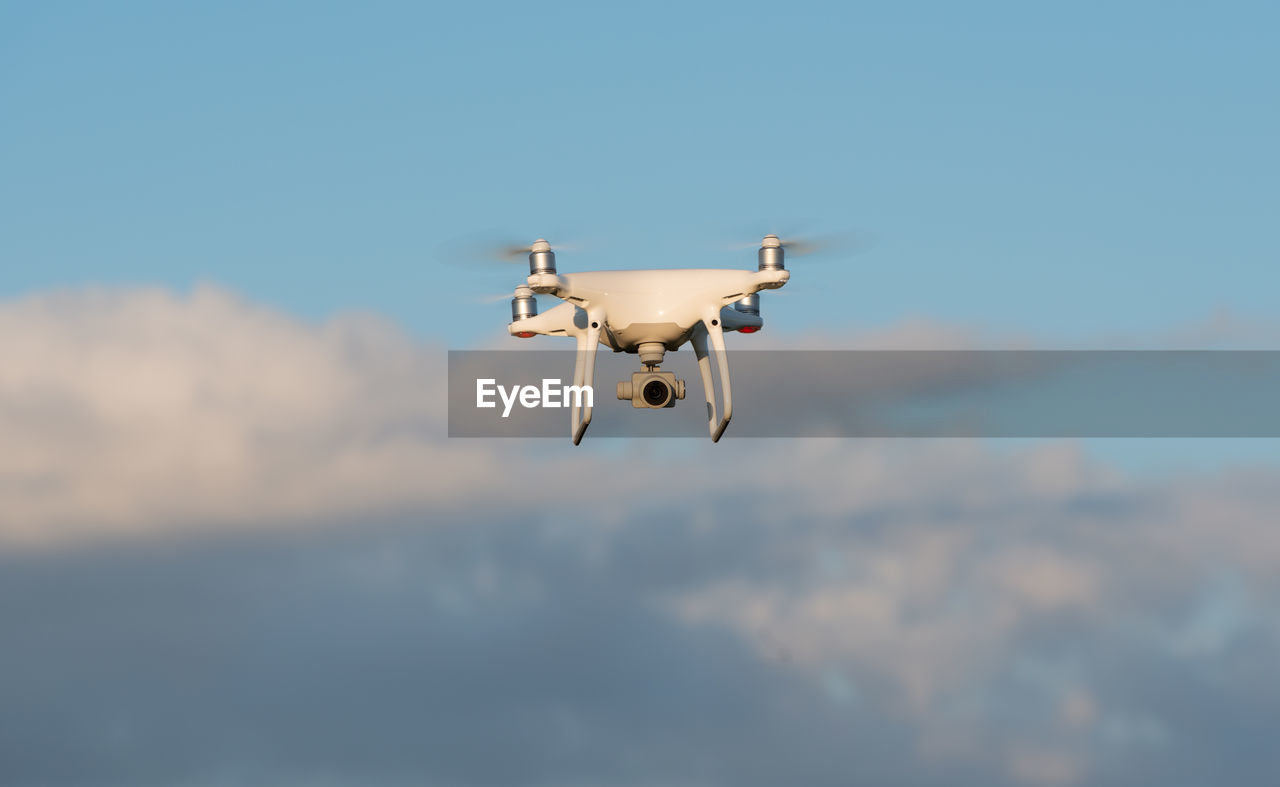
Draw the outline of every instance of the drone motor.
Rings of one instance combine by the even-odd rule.
[[[733,310],[741,314],[759,317],[759,294],[752,293],[734,302],[732,305]],[[737,327],[738,332],[746,334],[754,333],[760,331],[760,324],[744,324]]]
[[[752,293],[734,302],[733,308],[739,312],[747,314],[759,315],[759,295],[756,293]]]
[[[557,274],[555,254],[548,242],[543,239],[537,239],[530,248],[529,263],[530,275],[547,273],[552,274]]]
[[[513,323],[537,316],[537,302],[531,289],[526,286],[519,286],[515,290],[511,303],[512,318]],[[514,334],[520,338],[529,338],[535,335],[533,331],[519,331]]]
[[[778,271],[785,270],[784,257],[784,249],[782,243],[777,235],[770,234],[765,237],[758,252],[758,270],[762,271],[769,270]]]

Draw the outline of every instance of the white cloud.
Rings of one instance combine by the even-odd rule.
[[[1280,502],[1274,471],[1134,483],[1094,466],[1067,443],[1002,455],[969,443],[943,448],[909,444],[877,448],[883,467],[853,451],[847,464],[838,460],[845,447],[782,459],[779,467],[806,468],[787,480],[788,494],[763,507],[765,518],[792,513],[760,549],[778,562],[765,570],[755,563],[668,596],[669,609],[689,624],[733,630],[767,659],[807,674],[819,686],[833,673],[847,677],[886,717],[914,724],[922,756],[946,760],[1002,757],[1008,778],[1024,784],[1070,784],[1089,780],[1094,768],[1092,748],[1134,718],[1149,719],[1144,729],[1164,729],[1159,713],[1127,696],[1111,696],[1106,688],[1125,678],[1104,667],[1106,648],[1133,648],[1196,662],[1203,670],[1245,647],[1280,636],[1280,627],[1263,612],[1279,595],[1276,515]],[[1168,735],[1141,737],[1143,744],[1164,744]],[[1017,707],[1017,723],[1000,718]]]
[[[314,327],[208,286],[182,297],[163,290],[83,291],[39,295],[0,305],[0,331],[4,362],[0,369],[0,485],[6,502],[0,516],[0,541],[15,543],[57,542],[83,534],[97,535],[189,527],[214,521],[219,527],[335,517],[361,511],[417,507],[458,498],[486,475],[489,455],[477,446],[453,445],[443,463],[443,351],[415,345],[393,328],[370,317],[352,314]]]
[[[0,304],[0,436],[1,544],[55,544],[78,538],[230,527],[257,527],[343,518],[351,514],[495,503],[522,504],[521,488],[558,488],[573,476],[583,500],[611,500],[616,476],[606,465],[626,464],[629,479],[671,486],[671,470],[616,456],[603,460],[588,447],[572,453],[562,441],[496,442],[446,439],[445,350],[416,342],[376,317],[352,313],[314,326],[209,285],[183,295],[160,289],[54,291]],[[868,490],[910,498],[915,489],[894,476],[895,461],[875,448],[796,443],[784,447],[800,465],[816,470],[795,480],[829,484],[834,491],[811,501],[817,509],[842,510]],[[720,465],[743,453],[741,442],[693,452]],[[876,341],[918,343],[918,325],[880,336]],[[943,448],[920,457],[955,473],[953,451]],[[711,488],[741,489],[741,476],[719,475],[702,481]],[[700,486],[676,484],[667,494],[696,499]],[[684,478],[695,478],[706,467],[690,456]],[[1046,471],[1055,484],[1071,470],[1053,467]],[[922,335],[937,337],[946,332],[934,325]],[[853,469],[859,481],[852,485],[843,480]]]
[[[1086,639],[1040,644],[1043,637],[1086,632],[1175,659],[1214,665],[1240,643],[1277,634],[1269,610],[1280,593],[1279,485],[1271,469],[1135,482],[1089,458],[1070,442],[997,449],[978,441],[742,440],[568,446],[568,441],[448,440],[445,436],[445,354],[369,316],[351,315],[313,326],[207,286],[183,297],[163,290],[91,291],[45,294],[0,304],[0,544],[53,546],[113,536],[353,522],[409,511],[426,521],[520,521],[551,555],[577,550],[585,563],[627,568],[637,545],[663,554],[660,564],[691,567],[669,587],[613,588],[622,595],[645,594],[662,619],[734,639],[780,669],[808,678],[835,704],[911,723],[925,758],[983,759],[1018,783],[1057,784],[1084,781],[1098,764],[1097,744],[1155,747],[1172,740],[1177,727],[1140,702],[1106,690],[1120,681]],[[517,562],[498,549],[475,566],[476,583],[496,599]],[[413,573],[402,554],[380,554],[366,574]],[[909,346],[944,334],[916,326],[894,335]],[[655,522],[677,529],[672,543],[653,544]],[[1001,717],[1011,695],[1022,716]]]

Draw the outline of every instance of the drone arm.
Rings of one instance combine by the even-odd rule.
[[[777,289],[782,287],[789,281],[790,272],[786,270],[776,270],[766,269],[750,274],[751,281],[749,287],[752,293],[765,289]]]
[[[576,333],[577,349],[574,378],[574,386],[591,391],[593,384],[596,353],[599,345],[600,327],[604,321],[602,310],[592,309],[587,314],[588,326]],[[584,406],[580,404],[582,393],[574,397],[571,412],[571,432],[573,444],[578,445],[590,424],[592,417],[594,393]]]
[[[720,309],[720,318],[723,329],[729,331],[738,331],[745,328],[747,333],[760,330],[764,324],[762,318],[757,314],[746,313],[739,311],[732,306],[725,306]]]
[[[578,330],[574,321],[576,307],[568,303],[562,303],[540,314],[514,321],[507,326],[509,334],[516,336],[526,336],[530,334],[553,335],[573,334]]]
[[[527,279],[528,286],[537,294],[549,294],[562,298],[568,293],[569,285],[567,280],[552,272],[531,273]]]

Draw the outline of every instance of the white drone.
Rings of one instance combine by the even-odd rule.
[[[676,400],[684,398],[684,382],[658,369],[667,350],[675,351],[687,341],[694,347],[707,403],[709,435],[718,442],[732,416],[732,396],[723,332],[754,333],[762,328],[758,291],[783,287],[791,277],[784,265],[784,243],[775,235],[766,235],[758,252],[758,270],[687,269],[596,271],[558,275],[553,250],[547,241],[540,239],[527,249],[530,271],[526,284],[515,288],[509,334],[525,339],[535,335],[572,336],[578,343],[573,385],[592,387],[597,346],[603,344],[616,352],[637,353],[644,368],[629,381],[617,383],[617,396],[639,408],[673,407]],[[590,402],[571,406],[571,436],[577,446],[591,421],[592,407]],[[565,302],[539,315],[534,294],[550,294]],[[707,338],[717,361],[721,404],[717,407]]]

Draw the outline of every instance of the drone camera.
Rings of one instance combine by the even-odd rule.
[[[630,381],[625,381],[617,383],[617,399],[622,400],[630,400],[634,408],[660,409],[674,407],[676,400],[685,398],[685,384],[683,380],[677,380],[673,372],[643,371],[634,373]]]

